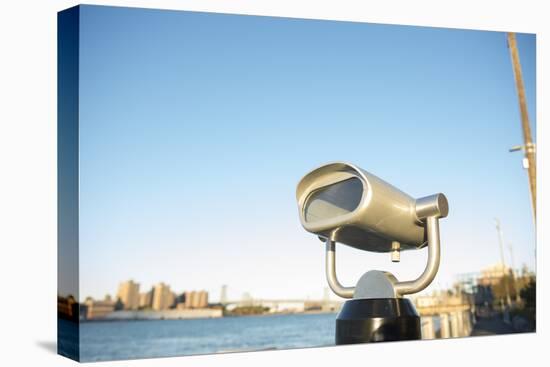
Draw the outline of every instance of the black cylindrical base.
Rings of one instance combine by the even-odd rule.
[[[421,339],[421,333],[420,318],[410,300],[403,298],[386,298],[382,299],[354,299],[345,302],[336,320],[336,345],[386,341],[409,340]]]

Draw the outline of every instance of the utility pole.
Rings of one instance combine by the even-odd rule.
[[[506,265],[505,266],[503,247],[503,239],[501,227],[499,219],[495,218],[495,223],[498,235],[500,252],[501,261],[503,272],[503,277],[506,296],[507,305],[510,306],[511,304],[510,290],[509,289],[508,274],[505,273]]]
[[[522,129],[523,133],[524,145],[511,148],[510,151],[524,150],[524,155],[523,166],[527,169],[532,206],[533,216],[536,224],[536,166],[535,145],[532,140],[527,108],[525,92],[519,56],[515,35],[514,33],[507,33],[508,46],[511,57],[520,110]]]
[[[515,269],[515,264],[513,251],[513,247],[511,243],[508,243],[508,248],[510,252],[511,260],[512,272],[514,283],[515,298],[516,304],[519,304],[520,300],[518,284],[517,279],[517,275]]]

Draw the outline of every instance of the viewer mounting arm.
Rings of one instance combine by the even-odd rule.
[[[393,284],[393,292],[398,296],[417,293],[421,291],[431,284],[437,273],[440,262],[440,243],[439,218],[447,215],[447,207],[446,200],[441,194],[437,194],[416,200],[415,208],[418,221],[423,223],[426,227],[427,237],[428,258],[426,266],[423,272],[417,279],[408,281],[395,281],[393,277],[387,279]],[[343,298],[353,298],[356,287],[345,287],[339,281],[336,274],[336,260],[335,252],[336,242],[334,238],[337,231],[334,231],[331,236],[326,238],[326,276],[330,289],[337,295]]]
[[[337,295],[343,298],[352,298],[356,287],[346,287],[341,285],[337,278],[336,272],[335,257],[335,247],[336,243],[332,239],[328,238],[326,240],[326,278],[330,288]]]

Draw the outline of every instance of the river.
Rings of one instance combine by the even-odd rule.
[[[334,345],[335,313],[326,314],[306,314],[272,315],[215,318],[211,319],[165,320],[93,322],[80,323],[80,360],[84,362],[189,355],[244,351],[314,347]]]

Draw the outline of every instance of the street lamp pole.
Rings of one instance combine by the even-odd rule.
[[[512,305],[511,304],[511,300],[509,288],[508,276],[505,272],[506,267],[504,258],[503,243],[503,239],[501,227],[499,219],[495,218],[495,223],[498,235],[500,252],[501,261],[503,272],[504,283],[507,303],[508,306]]]
[[[518,285],[517,276],[515,269],[515,264],[513,251],[513,247],[511,243],[508,243],[508,248],[510,252],[511,259],[512,273],[514,280],[514,284],[515,298],[516,304],[519,304],[520,300],[519,289]]]

